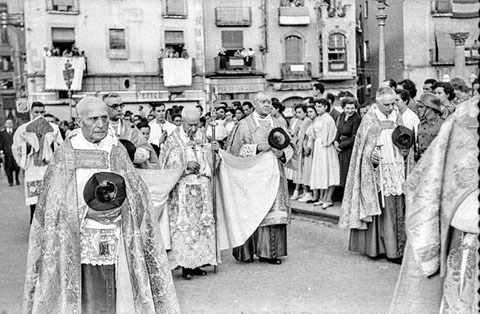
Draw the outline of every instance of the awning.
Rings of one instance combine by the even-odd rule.
[[[65,65],[68,61],[72,66],[75,71],[74,73],[74,77],[72,81],[71,90],[74,91],[79,91],[82,89],[82,85],[83,73],[85,69],[85,57],[46,57],[45,60],[45,90],[68,90],[67,86],[64,79],[63,70],[65,69]]]

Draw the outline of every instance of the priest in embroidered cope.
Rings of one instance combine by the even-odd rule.
[[[244,245],[233,249],[233,255],[237,261],[250,262],[254,260],[254,255],[257,255],[261,261],[265,261],[273,264],[281,264],[279,257],[287,256],[287,225],[290,221],[290,208],[288,188],[284,165],[291,162],[295,150],[290,145],[282,150],[272,148],[268,143],[268,138],[270,131],[274,128],[279,127],[278,121],[270,114],[272,109],[271,97],[263,93],[258,93],[254,100],[255,111],[250,115],[239,122],[237,126],[232,132],[232,139],[229,151],[232,155],[243,157],[252,157],[260,153],[273,154],[276,158],[272,159],[280,171],[279,184],[276,196],[270,209],[257,228]],[[258,210],[258,208],[251,208],[252,212]],[[259,197],[252,194],[251,197]]]
[[[479,253],[479,190],[478,186],[479,178],[478,120],[480,100],[478,95],[458,105],[456,110],[442,125],[438,134],[424,154],[406,182],[406,216],[405,221],[407,240],[404,259],[389,314],[413,313],[432,314],[470,314],[479,313]]]
[[[172,270],[180,265],[183,269],[182,277],[189,280],[194,275],[205,276],[206,272],[198,267],[208,264],[217,265],[215,237],[215,223],[213,213],[211,177],[212,177],[212,150],[218,150],[218,143],[209,144],[204,133],[199,131],[200,121],[200,111],[196,108],[185,108],[182,112],[183,124],[169,135],[161,147],[159,157],[160,169],[186,169],[175,187],[170,194],[168,204],[170,227],[171,249],[168,254]]]
[[[33,102],[31,109],[31,114],[32,120],[20,126],[16,131],[13,138],[12,151],[15,160],[20,167],[25,170],[25,192],[26,204],[30,206],[30,224],[32,221],[39,194],[39,189],[42,184],[47,166],[53,156],[54,149],[63,142],[58,126],[45,120],[43,117],[45,113],[45,108],[43,104],[39,102]]]
[[[179,308],[164,246],[159,232],[151,217],[152,205],[147,187],[135,170],[124,148],[113,133],[109,132],[107,107],[99,98],[85,97],[76,107],[80,129],[74,130],[56,152],[47,170],[30,234],[24,297],[24,313],[117,313],[179,313]],[[112,172],[123,177],[126,188],[126,198],[121,206],[107,211],[95,211],[87,205],[83,196],[86,183],[92,175],[99,172]]]
[[[405,206],[403,186],[405,179],[405,157],[409,154],[410,150],[401,150],[394,145],[392,139],[392,133],[397,125],[403,125],[401,117],[394,109],[396,95],[394,90],[389,87],[382,87],[377,91],[376,102],[362,120],[357,133],[347,177],[344,196],[342,204],[342,213],[339,224],[343,227],[351,228],[349,250],[375,257],[383,255],[395,262],[400,262],[402,257],[405,243],[404,216]]]

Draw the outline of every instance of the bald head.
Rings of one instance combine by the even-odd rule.
[[[198,109],[194,107],[190,107],[188,108],[184,108],[182,111],[182,115],[183,123],[182,125],[183,129],[187,134],[190,138],[193,138],[198,129],[200,125],[200,113]]]
[[[97,143],[104,139],[107,136],[109,119],[106,104],[98,98],[94,97],[85,97],[76,105],[77,119],[79,125],[85,138],[90,142]]]
[[[97,97],[87,96],[82,99],[76,106],[76,110],[77,116],[81,118],[84,117],[88,117],[92,111],[103,111],[107,114],[107,107],[105,103]]]

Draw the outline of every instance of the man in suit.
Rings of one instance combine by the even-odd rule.
[[[19,173],[20,169],[15,160],[13,156],[11,147],[13,142],[13,135],[15,131],[13,127],[13,122],[11,119],[7,119],[5,123],[5,129],[0,132],[0,155],[4,155],[4,167],[8,180],[9,186],[13,186],[13,175],[15,172],[15,177],[16,185],[20,185],[19,178]]]

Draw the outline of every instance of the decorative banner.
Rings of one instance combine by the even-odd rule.
[[[16,102],[16,108],[17,112],[21,113],[25,113],[29,112],[30,106],[29,102],[28,102],[27,98],[18,98]]]

